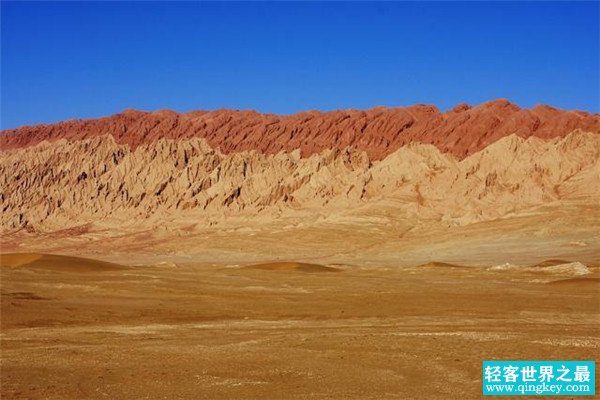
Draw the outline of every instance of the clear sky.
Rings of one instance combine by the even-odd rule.
[[[1,2],[1,127],[8,128],[28,124],[107,115],[129,108],[148,110],[168,108],[180,111],[224,108],[247,109],[284,114],[310,109],[368,108],[379,105],[400,106],[421,103],[433,104],[444,110],[460,102],[475,104],[502,97],[527,107],[544,102],[562,108],[600,112],[599,2],[561,2],[375,3],[289,3],[203,3],[113,2],[97,3]]]

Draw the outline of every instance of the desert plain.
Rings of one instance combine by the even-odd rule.
[[[481,362],[485,359],[591,359],[600,350],[600,275],[597,257],[600,236],[587,236],[590,226],[571,227],[558,241],[536,239],[536,223],[547,229],[562,230],[569,217],[542,224],[548,213],[512,221],[490,222],[455,230],[452,234],[430,232],[431,236],[399,240],[397,232],[385,232],[385,227],[366,226],[356,232],[342,226],[307,229],[287,228],[278,232],[222,232],[209,238],[201,233],[183,240],[157,242],[156,253],[135,251],[137,234],[104,239],[103,251],[91,251],[82,243],[79,250],[65,239],[48,237],[40,242],[57,244],[56,248],[39,247],[42,252],[69,254],[83,253],[88,258],[22,253],[3,254],[0,273],[2,301],[2,398],[195,398],[218,399],[245,398],[371,398],[481,398]],[[200,254],[176,254],[194,243]],[[338,239],[326,244],[320,235]],[[585,211],[574,206],[574,216]],[[587,222],[595,227],[597,215]],[[356,243],[366,243],[368,248],[357,248]]]

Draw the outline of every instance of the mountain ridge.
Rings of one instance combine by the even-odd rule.
[[[0,135],[0,150],[28,147],[44,141],[53,141],[61,139],[80,140],[107,134],[113,136],[117,143],[127,145],[134,149],[142,144],[152,142],[162,138],[175,139],[204,138],[211,147],[227,154],[251,150],[266,154],[275,154],[281,151],[288,152],[298,149],[303,158],[330,148],[351,148],[358,151],[365,151],[371,160],[380,160],[411,142],[435,145],[440,151],[464,159],[503,137],[513,134],[526,138],[532,136],[547,139],[565,136],[576,129],[600,134],[600,115],[581,111],[567,111],[541,104],[530,109],[522,108],[502,98],[475,106],[460,104],[445,112],[440,112],[435,106],[419,104],[406,107],[377,107],[367,110],[308,111],[290,115],[263,114],[255,111],[222,110],[179,113],[169,110],[161,110],[150,112],[129,110],[107,117],[21,127],[2,131]]]
[[[42,142],[32,147],[4,151],[0,161],[0,202],[3,208],[0,224],[6,233],[24,228],[43,231],[73,228],[91,223],[144,224],[149,221],[160,226],[178,226],[177,220],[206,225],[225,223],[231,216],[241,216],[256,220],[278,219],[281,215],[296,211],[309,212],[346,213],[364,206],[376,209],[384,202],[394,201],[394,213],[421,220],[429,219],[452,224],[464,224],[501,217],[537,205],[559,201],[581,201],[593,203],[600,195],[600,135],[578,131],[564,137],[545,140],[535,137],[524,139],[514,134],[503,138],[482,150],[463,159],[442,152],[433,145],[414,143],[402,147],[382,160],[371,160],[366,152],[350,149],[328,149],[304,158],[298,151],[264,154],[251,150],[226,155],[214,149],[202,137],[182,140],[162,139],[133,148],[118,143],[110,134],[77,141]]]

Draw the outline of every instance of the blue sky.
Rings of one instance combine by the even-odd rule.
[[[421,103],[434,104],[444,111],[461,101],[475,104],[502,97],[527,107],[543,102],[562,108],[600,112],[599,2],[557,2],[379,3],[341,2],[323,3],[206,3],[112,2],[99,3],[1,2],[1,128],[76,118],[98,117],[130,108],[149,110],[168,108],[181,111],[224,108],[247,109],[284,114],[310,109],[368,108],[379,105],[400,106]]]

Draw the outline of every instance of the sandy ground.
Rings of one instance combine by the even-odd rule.
[[[46,233],[21,231],[0,236],[1,339],[1,399],[163,398],[168,399],[363,399],[408,398],[448,399],[481,398],[481,363],[487,359],[595,359],[600,350],[600,207],[577,203],[540,206],[508,218],[452,227],[439,221],[407,220],[389,207],[333,215],[297,214],[272,223],[231,218],[212,228],[185,218],[168,226],[91,226]],[[581,262],[565,268],[552,265],[567,262]],[[71,257],[44,256],[32,253],[64,254]],[[303,262],[270,264],[275,260]],[[30,253],[14,257],[5,253]]]
[[[398,203],[391,203],[375,207],[367,206],[353,211],[328,214],[303,210],[283,215],[277,220],[243,217],[226,218],[217,226],[206,226],[201,218],[183,217],[170,223],[145,226],[128,221],[47,232],[30,233],[25,230],[8,234],[0,234],[0,253],[32,252],[73,255],[124,263],[153,264],[162,262],[224,264],[245,264],[276,260],[292,260],[325,264],[340,264],[381,267],[413,266],[433,261],[440,261],[475,266],[486,266],[505,263],[532,264],[548,259],[563,259],[595,264],[600,262],[600,206],[586,202],[562,202],[533,207],[518,214],[499,219],[457,226],[442,221],[410,218],[398,211]]]
[[[359,265],[278,264],[253,267],[229,263],[165,263],[123,266],[77,259],[32,256],[2,257],[1,280],[2,341],[1,390],[3,399],[159,398],[208,399],[288,399],[481,398],[481,362],[486,359],[593,359],[600,351],[600,275],[596,265],[585,275],[541,269],[462,267],[436,263],[418,267],[367,267]]]

